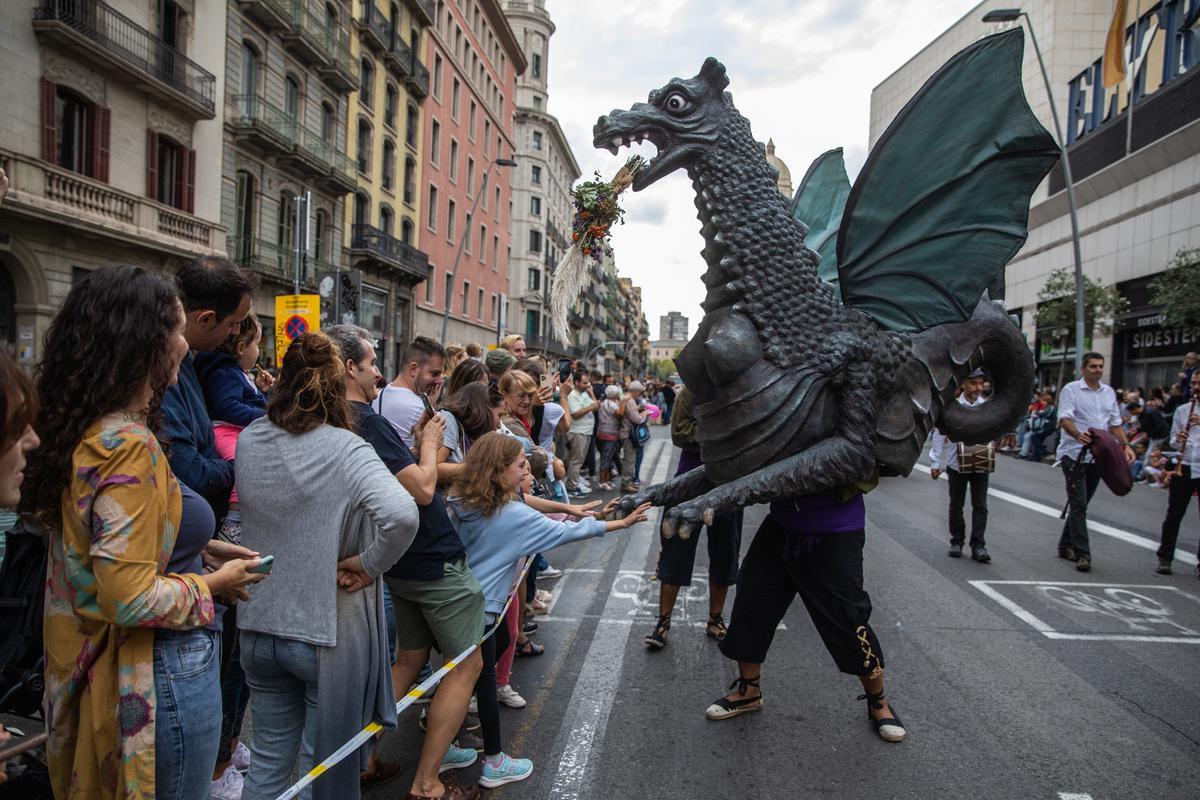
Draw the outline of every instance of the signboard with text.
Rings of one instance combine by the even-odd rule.
[[[275,298],[275,332],[276,366],[281,368],[284,355],[293,339],[309,331],[320,330],[320,295],[282,295]]]

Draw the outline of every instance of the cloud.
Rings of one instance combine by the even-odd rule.
[[[628,155],[623,151],[619,157],[591,148],[592,126],[598,116],[640,101],[671,78],[693,76],[708,55],[725,63],[735,104],[750,121],[756,140],[774,139],[778,154],[788,165],[796,183],[814,158],[832,147],[844,147],[848,173],[853,181],[868,151],[870,93],[874,87],[977,4],[978,0],[908,0],[903,5],[884,0],[749,0],[720,4],[705,0],[611,0],[601,7],[572,0],[548,0],[547,8],[557,28],[549,47],[549,111],[558,116],[585,177],[597,170],[609,178]],[[656,339],[658,317],[676,309],[691,318],[693,331],[700,318],[704,289],[699,277],[705,271],[691,185],[683,173],[675,173],[626,201],[626,224],[614,230],[613,243],[618,269],[642,287],[645,312]],[[654,149],[647,143],[640,152],[650,156]]]

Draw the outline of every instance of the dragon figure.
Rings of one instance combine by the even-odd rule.
[[[1022,336],[1002,307],[985,292],[1026,239],[1030,196],[1059,157],[1059,147],[1030,110],[1021,87],[1022,31],[1015,29],[981,39],[948,61],[904,107],[870,153],[853,188],[823,201],[790,203],[777,189],[777,174],[732,101],[724,65],[709,57],[695,78],[671,80],[643,102],[600,118],[594,128],[594,146],[612,150],[647,138],[659,152],[636,176],[631,188],[639,192],[674,170],[685,169],[694,186],[707,266],[703,321],[675,361],[680,375],[693,394],[703,466],[621,500],[626,509],[647,501],[664,507],[663,535],[686,537],[715,515],[743,506],[871,482],[879,475],[908,475],[935,425],[956,441],[979,444],[1013,428],[1026,407],[1033,381],[1034,361]],[[991,372],[995,394],[976,408],[954,403],[954,390],[967,374],[981,365]],[[820,231],[824,258],[806,245],[806,235]],[[798,220],[803,206],[820,219]]]

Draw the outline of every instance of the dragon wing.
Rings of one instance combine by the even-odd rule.
[[[1030,196],[1060,156],[1060,148],[1028,107],[1021,81],[1023,31],[1018,27],[980,40],[950,58],[901,110],[871,152],[850,193],[838,235],[836,254],[842,302],[865,312],[885,328],[909,333],[969,318],[982,293],[1026,240]]]
[[[838,285],[837,256],[836,249],[838,231],[851,187],[845,170],[842,147],[821,154],[810,166],[794,195],[790,209],[793,218],[803,223],[808,228],[805,240],[806,245],[819,256],[818,273],[821,278],[834,286],[836,293]]]

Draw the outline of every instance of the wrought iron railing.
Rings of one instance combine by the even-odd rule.
[[[34,11],[34,21],[59,22],[65,24],[120,61],[142,71],[203,107],[210,115],[215,113],[215,76],[147,29],[142,27],[100,0],[41,0]]]
[[[361,224],[354,224],[352,228],[351,249],[365,251],[409,270],[423,278],[428,276],[429,269],[428,258],[425,253],[371,225]]]
[[[229,100],[237,110],[237,116],[233,122],[236,127],[261,129],[273,134],[290,145],[297,144],[297,123],[295,117],[289,114],[258,95],[234,95]]]
[[[393,29],[392,24],[378,7],[370,0],[365,0],[363,13],[360,21],[377,39],[381,47],[387,49],[392,41]]]

